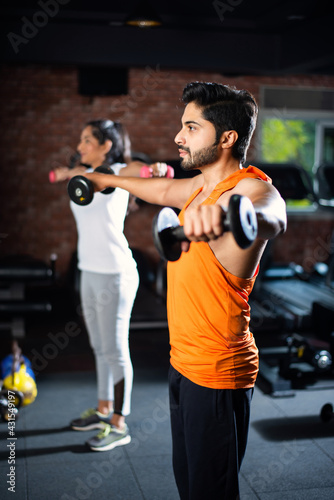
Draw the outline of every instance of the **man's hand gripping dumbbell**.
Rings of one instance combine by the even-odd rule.
[[[98,178],[95,175],[94,183],[84,175],[79,175],[71,178],[68,184],[68,193],[72,201],[79,205],[86,205],[92,202],[95,191],[100,191],[104,194],[110,194],[114,191],[115,187],[99,188]],[[143,165],[140,170],[140,177],[144,178],[155,177],[159,177],[174,178],[174,169],[170,166],[162,162],[157,162],[149,166],[147,165]],[[104,174],[114,174],[113,169],[101,166],[95,169],[94,173],[97,172]]]

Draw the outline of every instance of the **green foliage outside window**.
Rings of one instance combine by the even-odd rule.
[[[282,120],[274,118],[263,119],[262,126],[262,155],[263,161],[273,163],[283,163],[290,162],[297,163],[312,175],[312,170],[314,163],[315,139],[315,121],[293,120]]]
[[[315,122],[303,120],[282,120],[275,118],[263,119],[262,126],[262,161],[270,163],[285,163],[289,162],[298,164],[306,170],[312,178],[312,169],[314,164],[315,144]],[[301,207],[310,205],[310,200],[287,200],[288,206],[296,206]]]

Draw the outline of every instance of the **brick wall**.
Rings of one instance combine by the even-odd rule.
[[[70,156],[75,150],[82,127],[87,120],[102,118],[120,119],[127,128],[131,137],[133,150],[146,153],[156,160],[178,159],[174,138],[179,129],[183,106],[179,101],[185,83],[195,80],[217,81],[248,89],[259,99],[260,85],[267,84],[310,87],[314,86],[334,88],[334,77],[318,76],[300,76],[279,78],[248,76],[226,78],[219,74],[204,72],[162,70],[158,68],[130,69],[129,74],[129,92],[127,96],[104,97],[88,97],[79,95],[76,67],[24,66],[9,65],[1,68],[2,87],[0,99],[1,140],[1,169],[0,198],[1,202],[0,255],[27,254],[47,261],[52,252],[58,255],[57,269],[61,277],[67,272],[71,257],[76,247],[76,230],[71,212],[65,184],[51,185],[48,181],[48,172],[54,166],[67,164]],[[317,252],[317,237],[325,241],[333,227],[333,220],[322,220],[299,221],[275,245],[275,258],[281,261],[294,261],[301,264]],[[146,205],[129,215],[125,224],[125,232],[131,246],[142,250],[152,259],[156,261],[157,257],[151,234],[151,221],[159,208]]]

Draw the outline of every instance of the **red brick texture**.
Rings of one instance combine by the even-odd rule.
[[[67,272],[71,257],[76,247],[76,230],[71,212],[65,183],[56,185],[48,183],[48,173],[53,166],[68,164],[70,155],[75,151],[81,130],[87,120],[105,118],[121,120],[127,128],[132,141],[132,150],[150,155],[153,160],[169,160],[178,158],[174,138],[179,129],[183,107],[180,98],[184,85],[193,80],[216,81],[248,89],[259,99],[261,85],[267,84],[310,87],[314,86],[334,88],[334,77],[318,76],[273,78],[269,77],[243,76],[226,78],[218,73],[165,70],[158,68],[130,69],[129,74],[129,93],[125,96],[88,97],[79,95],[77,71],[75,67],[8,65],[1,68],[0,118],[1,122],[1,173],[0,194],[1,204],[0,257],[15,254],[25,254],[48,261],[51,252],[58,255],[57,270],[61,277]],[[309,264],[314,257],[324,260],[325,254],[324,248],[334,225],[327,217],[324,221],[314,220],[297,221],[275,245],[275,257],[280,261],[292,261]],[[131,247],[141,249],[153,262],[158,260],[151,233],[152,219],[159,207],[145,205],[139,210],[130,214],[126,219],[125,232]]]

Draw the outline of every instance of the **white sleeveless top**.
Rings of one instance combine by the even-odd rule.
[[[84,206],[80,206],[71,201],[70,206],[76,222],[78,235],[78,268],[83,271],[87,271],[105,274],[111,274],[123,271],[128,271],[136,268],[136,263],[123,232],[124,226],[124,221],[127,211],[129,193],[122,189],[116,188],[113,193],[106,195],[98,192],[94,193],[94,197],[91,203]],[[119,171],[127,165],[117,163],[112,165],[113,170],[117,176]]]

